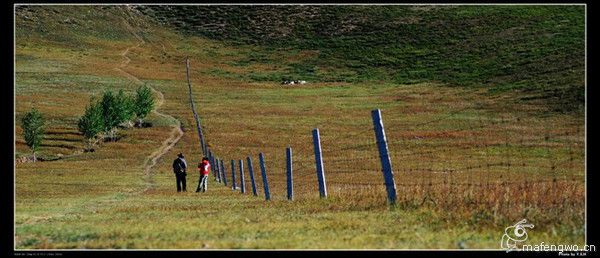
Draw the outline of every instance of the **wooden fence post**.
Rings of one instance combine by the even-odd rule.
[[[224,165],[223,160],[220,160],[220,164],[219,169],[220,167],[221,176],[223,180],[224,185],[227,186],[227,178],[226,169]]]
[[[211,157],[210,160],[211,164],[211,168],[214,167],[216,168],[217,166],[214,164],[216,163],[216,159],[213,153],[211,153]],[[212,172],[216,182],[217,180],[217,170],[215,169],[211,169],[212,171],[210,172]]]
[[[217,158],[215,158],[215,170],[217,182],[221,183],[221,177],[220,166],[219,159]]]
[[[241,193],[244,194],[245,192],[245,188],[244,171],[243,164],[242,160],[239,160],[239,163],[240,179]]]
[[[259,160],[263,182],[264,192],[265,194],[265,198],[267,201],[270,200],[270,193],[269,188],[266,171],[264,157],[263,153],[259,153]]]
[[[327,196],[327,190],[324,170],[322,158],[322,151],[321,147],[319,129],[315,128],[312,133],[313,133],[313,139],[315,158],[316,169],[319,188],[320,197],[322,198],[326,198]]]
[[[377,110],[372,110],[372,117],[377,144],[385,183],[388,197],[388,200],[391,205],[395,204],[396,200],[396,187],[393,174],[392,166],[388,152],[387,142],[380,110],[376,109]]]
[[[247,159],[247,164],[251,181],[251,185],[253,194],[255,196],[257,196],[257,192],[256,187],[253,170],[252,162],[251,157],[248,156]]]
[[[286,150],[286,160],[287,174],[286,172],[287,178],[287,199],[289,200],[293,200],[293,178],[292,157],[292,151],[291,147],[287,147]]]
[[[235,161],[233,160],[231,160],[232,179],[232,190],[236,190],[237,186],[236,187],[235,171]]]
[[[207,148],[208,154],[208,158],[207,156],[210,165],[212,166],[210,167],[214,167],[214,158],[212,152],[209,148]],[[216,180],[216,175],[215,170],[212,170],[211,172],[214,177],[215,177],[215,182]]]

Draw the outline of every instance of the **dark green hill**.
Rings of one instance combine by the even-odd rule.
[[[389,81],[403,84],[432,81],[461,86],[489,88],[491,92],[517,91],[522,93],[522,99],[544,99],[557,111],[581,111],[584,103],[585,35],[585,6],[328,6],[268,6],[146,6],[138,8],[161,23],[188,34],[226,41],[234,44],[257,45],[265,49],[265,53],[255,53],[251,57],[240,61],[237,65],[272,62],[268,56],[283,51],[311,50],[317,53],[309,58],[286,63],[286,73],[257,73],[250,77],[257,80],[305,79],[315,81]]]

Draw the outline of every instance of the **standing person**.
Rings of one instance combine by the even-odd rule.
[[[186,174],[187,164],[182,153],[179,153],[177,158],[173,161],[173,171],[176,177],[177,188],[177,192],[182,192],[180,191],[186,192],[186,180],[187,172]]]
[[[201,192],[206,192],[207,188],[207,184],[208,180],[207,179],[210,172],[211,166],[209,162],[207,157],[203,157],[201,163],[199,163],[198,168],[200,175],[199,184],[197,189],[196,192],[200,192],[201,189],[203,191]]]

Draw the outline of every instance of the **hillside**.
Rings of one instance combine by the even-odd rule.
[[[491,8],[483,13],[498,24],[486,21],[480,7],[338,7],[294,6],[284,10],[276,6],[239,7],[207,6],[184,7],[77,5],[18,6],[15,11],[15,161],[15,170],[14,237],[16,249],[343,249],[497,249],[505,228],[525,218],[536,226],[528,232],[528,243],[583,244],[586,238],[586,174],[585,115],[578,109],[553,101],[552,90],[578,95],[567,86],[580,81],[578,66],[570,73],[566,66],[584,61],[564,53],[569,49],[578,51],[579,38],[563,36],[582,30],[577,23],[581,7]],[[119,129],[117,141],[100,141],[93,152],[83,151],[86,140],[76,126],[90,100],[107,90],[133,93],[142,83],[154,89],[156,108],[145,120],[151,127]],[[203,157],[189,100],[194,100],[208,148],[221,160],[228,183],[218,182],[211,174],[207,193],[194,193],[199,178],[196,168],[188,170],[187,192],[176,193],[172,162],[179,152],[184,153],[191,168]],[[397,193],[396,205],[388,203],[371,114],[374,109],[381,109]],[[33,107],[41,112],[47,121],[38,162],[26,162],[31,153],[24,140],[20,119]],[[319,128],[328,197],[319,197],[312,129]],[[501,31],[516,26],[511,35],[522,35],[510,41],[470,25],[476,21]],[[286,147],[293,148],[293,200],[288,199]],[[547,41],[531,32],[551,31],[556,24],[570,28]],[[501,76],[495,68],[500,59],[514,63],[509,75]],[[309,81],[305,85],[282,86],[280,80],[287,77]],[[250,192],[250,168],[253,164],[257,195]],[[239,187],[244,174],[246,193],[232,187],[233,171]],[[186,76],[186,56],[190,62],[191,99]],[[255,26],[226,14],[257,19]],[[266,202],[265,182],[268,178],[271,199]],[[489,48],[488,56],[468,50]],[[265,177],[259,164],[259,152],[264,158]],[[448,48],[439,47],[451,41],[444,33],[456,38]],[[463,42],[474,43],[466,47],[456,40],[461,32]],[[522,86],[507,86],[499,83],[522,82]],[[379,31],[382,26],[399,30]],[[489,70],[471,70],[484,65]],[[190,27],[195,22],[207,24]]]
[[[544,99],[555,111],[582,111],[584,103],[584,23],[584,6],[315,6],[146,6],[138,7],[142,12],[152,16],[155,20],[185,33],[217,40],[224,40],[237,45],[257,45],[263,49],[231,63],[237,66],[247,66],[253,64],[269,64],[276,67],[269,71],[256,71],[235,76],[254,81],[278,81],[297,78],[323,82],[356,82],[383,81],[404,84],[424,82],[439,82],[450,85],[487,88],[491,92],[518,91],[521,95],[520,99]]]

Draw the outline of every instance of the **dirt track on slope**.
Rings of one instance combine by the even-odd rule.
[[[159,91],[150,86],[149,87],[158,97],[158,101],[156,107],[152,112],[157,115],[174,121],[177,121],[172,130],[168,138],[163,141],[160,147],[150,154],[145,160],[143,165],[144,169],[145,180],[148,184],[146,190],[153,189],[155,184],[153,180],[151,169],[156,165],[158,159],[159,159],[171,149],[180,139],[183,135],[183,131],[181,129],[181,122],[170,115],[159,112],[158,109],[164,104],[164,95]],[[118,71],[131,80],[139,84],[144,84],[141,80],[135,76],[121,69],[128,65],[131,60],[127,55],[131,49],[137,48],[146,43],[139,35],[137,35],[129,25],[125,23],[128,30],[140,41],[137,45],[127,48],[120,54],[125,60],[114,70]]]

